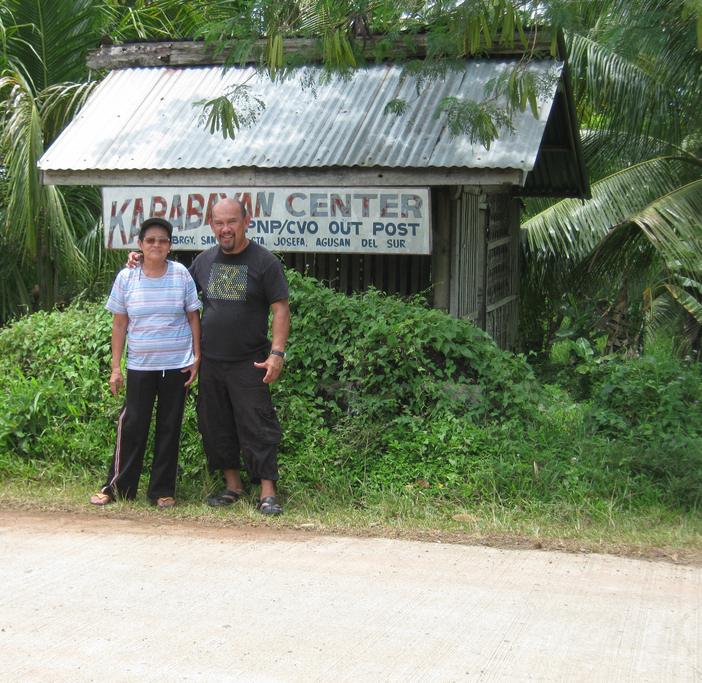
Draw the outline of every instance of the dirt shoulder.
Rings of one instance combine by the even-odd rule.
[[[362,527],[347,525],[332,526],[320,523],[298,523],[286,517],[253,519],[220,515],[186,516],[176,510],[165,511],[135,508],[111,509],[29,509],[22,504],[0,500],[0,525],[32,531],[73,531],[130,534],[153,534],[155,527],[163,534],[196,534],[214,538],[234,537],[255,540],[293,540],[324,536],[342,536],[362,538],[379,538],[507,549],[524,549],[581,554],[592,553],[697,566],[702,565],[702,552],[698,547],[670,546],[659,547],[647,545],[599,541],[577,538],[506,534],[464,530],[403,529],[378,525]]]

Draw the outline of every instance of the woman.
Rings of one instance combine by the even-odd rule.
[[[146,447],[154,402],[158,396],[154,453],[147,496],[159,507],[172,507],[175,503],[174,496],[180,435],[187,389],[197,376],[200,359],[200,329],[199,310],[201,306],[193,280],[184,265],[166,259],[171,247],[172,225],[163,218],[150,218],[142,223],[137,240],[144,256],[138,269],[125,268],[118,274],[105,307],[114,314],[112,334],[112,371],[109,386],[116,397],[124,383],[121,365],[125,339],[128,335],[127,381],[126,400],[118,420],[116,445],[106,484],[90,500],[91,505],[102,506],[121,498],[132,501],[136,495]]]

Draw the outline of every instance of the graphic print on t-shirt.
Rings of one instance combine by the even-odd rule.
[[[238,266],[218,263],[214,263],[211,268],[209,281],[207,291],[207,297],[212,299],[233,300],[246,300],[246,295],[247,275],[248,265],[242,265]]]

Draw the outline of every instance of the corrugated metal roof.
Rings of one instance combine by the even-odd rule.
[[[319,84],[320,68],[304,69],[317,83],[313,89],[303,87],[301,76],[274,82],[253,68],[235,68],[223,74],[221,67],[157,68],[122,69],[111,72],[92,95],[85,107],[43,156],[38,166],[44,171],[87,170],[101,171],[194,169],[267,168],[385,167],[396,168],[479,168],[533,170],[556,92],[539,100],[539,120],[529,110],[514,117],[514,135],[504,130],[488,150],[464,136],[451,137],[443,114],[438,120],[433,117],[440,99],[450,96],[481,101],[486,83],[516,65],[513,61],[484,60],[467,62],[462,70],[448,72],[445,79],[427,84],[418,96],[414,78],[401,79],[401,67],[381,65],[359,70],[348,79],[334,78],[329,84]],[[195,101],[217,97],[230,86],[244,83],[267,104],[256,125],[239,131],[234,141],[197,124],[202,109],[193,105]],[[397,97],[412,101],[411,112],[401,116],[383,114],[386,104]],[[527,67],[541,76],[551,69],[562,70],[562,62],[535,61]]]

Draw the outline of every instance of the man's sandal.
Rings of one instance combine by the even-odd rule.
[[[156,500],[156,506],[160,508],[169,508],[175,506],[175,501],[173,497],[161,497]]]
[[[207,499],[207,504],[212,507],[216,507],[230,505],[237,501],[244,495],[244,491],[237,492],[229,489],[225,489],[215,497]]]
[[[266,515],[279,515],[283,513],[283,508],[278,502],[275,497],[269,496],[260,500],[257,506],[261,514]]]
[[[96,506],[103,506],[114,502],[114,499],[108,494],[100,492],[92,496],[90,500],[90,504]]]

